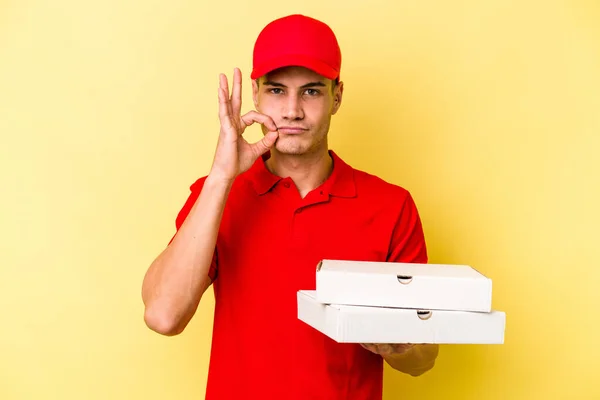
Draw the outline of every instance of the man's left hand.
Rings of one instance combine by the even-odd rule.
[[[418,376],[433,368],[439,351],[439,344],[372,344],[361,344],[362,347],[374,353],[379,355],[393,368],[397,370],[414,376]]]
[[[384,357],[400,355],[404,354],[411,350],[415,345],[413,344],[370,344],[361,344],[362,347],[376,354],[378,354]]]

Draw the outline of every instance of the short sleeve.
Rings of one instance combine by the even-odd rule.
[[[393,232],[388,255],[388,262],[417,263],[428,263],[427,249],[421,220],[415,203],[409,192],[406,193],[400,212],[396,221]]]
[[[194,182],[190,187],[190,193],[182,208],[180,210],[176,217],[175,223],[176,227],[176,232],[173,236],[169,242],[169,245],[173,240],[177,233],[185,221],[191,210],[199,197],[203,187],[206,177],[203,177]],[[217,252],[215,248],[212,260],[208,275],[210,279],[214,282],[217,276]]]

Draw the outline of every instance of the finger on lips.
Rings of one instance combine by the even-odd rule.
[[[242,120],[246,125],[250,125],[255,122],[260,123],[265,126],[271,131],[276,131],[277,129],[276,125],[270,117],[264,114],[261,114],[255,111],[251,111],[242,116]]]
[[[237,68],[234,69],[233,88],[230,98],[228,82],[226,75],[222,73],[219,76],[220,80],[219,95],[219,100],[223,108],[220,108],[220,113],[223,117],[226,113],[230,118],[240,114],[241,106],[241,84],[242,86],[241,71]],[[257,122],[263,125],[271,131],[275,133],[278,129],[273,120],[268,116],[253,110],[240,117],[242,122],[247,126]]]

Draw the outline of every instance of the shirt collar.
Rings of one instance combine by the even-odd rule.
[[[333,196],[344,197],[352,197],[356,195],[356,187],[354,179],[354,169],[340,158],[332,149],[328,151],[333,160],[333,171],[321,187],[323,191]],[[260,157],[256,161],[248,171],[247,176],[255,190],[259,195],[263,195],[270,191],[275,185],[283,179],[283,178],[271,173],[266,167],[265,162],[270,156],[270,152],[267,152]]]

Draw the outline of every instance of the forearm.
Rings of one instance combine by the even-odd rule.
[[[189,214],[170,244],[155,260],[149,268],[143,281],[142,296],[146,307],[145,319],[150,328],[164,334],[169,335],[180,333],[194,314],[202,295],[211,283],[208,274],[212,260],[224,208],[231,187],[230,183],[215,180],[208,176],[199,196]]]
[[[417,344],[405,353],[386,356],[383,357],[391,367],[397,370],[414,376],[418,376],[433,368],[434,364],[439,352],[439,345],[435,344]]]

